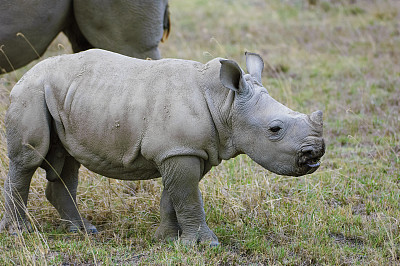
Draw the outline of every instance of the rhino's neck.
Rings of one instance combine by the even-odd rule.
[[[220,62],[215,59],[208,63],[210,67],[207,72],[205,85],[204,96],[217,132],[218,138],[218,151],[220,159],[227,160],[236,156],[239,154],[234,145],[232,137],[232,130],[231,113],[235,96],[234,92],[224,87],[219,80]]]

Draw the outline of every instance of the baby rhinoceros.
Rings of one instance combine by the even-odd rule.
[[[45,196],[57,210],[63,220],[69,221],[69,231],[84,229],[89,232],[97,232],[96,228],[87,220],[81,217],[76,207],[76,194],[78,182],[78,170],[81,164],[100,175],[124,180],[140,180],[161,177],[164,188],[160,202],[161,222],[155,234],[159,239],[175,239],[179,236],[184,243],[206,242],[216,246],[219,240],[207,225],[201,194],[198,187],[199,182],[212,167],[243,153],[268,170],[281,175],[298,176],[313,173],[319,166],[319,161],[325,150],[323,135],[322,111],[307,115],[293,111],[272,98],[261,83],[261,75],[264,65],[260,56],[252,53],[246,53],[246,63],[249,74],[245,74],[235,61],[218,58],[203,64],[189,60],[167,59],[152,61],[136,59],[103,50],[94,49],[71,55],[63,55],[45,60],[35,66],[16,84],[11,93],[11,103],[6,116],[6,125],[9,162],[9,172],[4,186],[5,213],[0,224],[0,230],[31,230],[30,225],[26,218],[25,212],[31,178],[37,167],[45,168],[48,181]]]

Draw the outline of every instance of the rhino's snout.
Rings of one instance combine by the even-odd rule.
[[[313,172],[320,166],[320,161],[319,163],[320,158],[324,155],[325,151],[325,144],[323,139],[321,139],[316,145],[308,146],[305,147],[300,151],[298,159],[298,166],[302,168],[309,168],[309,170]]]

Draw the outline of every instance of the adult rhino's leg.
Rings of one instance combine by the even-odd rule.
[[[79,27],[76,21],[74,13],[71,8],[71,10],[68,22],[66,27],[63,30],[64,33],[68,38],[71,44],[73,52],[77,53],[78,52],[94,48],[84,36],[79,28]]]
[[[158,239],[173,240],[177,239],[182,232],[182,230],[179,225],[175,210],[170,196],[169,195],[167,190],[165,189],[162,193],[160,205],[160,216],[161,220],[160,225],[157,230],[154,237]]]
[[[162,174],[163,182],[164,186],[168,193],[175,209],[178,222],[182,230],[181,240],[185,243],[190,244],[200,242],[205,243],[209,242],[213,246],[218,245],[218,240],[214,233],[209,228],[206,223],[205,214],[201,194],[198,185],[199,181],[202,177],[204,172],[204,165],[199,158],[192,156],[178,156],[170,158],[163,162],[160,170]]]
[[[45,193],[47,198],[50,202],[57,210],[62,218],[63,222],[67,226],[67,230],[71,232],[76,232],[81,229],[85,230],[89,233],[97,233],[97,228],[81,216],[77,208],[76,201],[76,197],[78,181],[78,175],[80,163],[70,156],[66,156],[62,170],[59,178],[54,181],[49,181],[47,185]]]

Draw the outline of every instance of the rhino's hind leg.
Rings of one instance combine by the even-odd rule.
[[[161,198],[160,207],[160,215],[161,221],[159,227],[158,227],[154,237],[157,239],[163,239],[169,241],[175,240],[181,235],[182,231],[179,225],[174,207],[171,199],[167,191],[168,190],[163,190]]]
[[[20,92],[19,97],[12,98],[10,106],[7,112],[5,121],[9,162],[9,171],[4,186],[5,211],[0,226],[0,231],[7,230],[12,232],[24,230],[30,231],[31,227],[26,218],[26,207],[32,175],[41,164],[48,150],[50,133],[49,124],[49,114],[44,106],[44,97],[42,93],[36,91],[28,95]],[[29,74],[25,82],[20,82],[13,88],[13,92],[18,92],[24,89],[25,83],[29,83]]]
[[[71,44],[74,53],[75,53],[93,48],[94,48],[84,36],[79,28],[78,24],[77,24],[73,10],[72,10],[70,15],[70,19],[65,29],[63,29],[64,34],[67,36]]]
[[[38,138],[28,136],[26,143],[19,141],[19,133],[13,134],[11,138],[10,136],[13,130],[9,128],[7,133],[9,160],[9,171],[4,186],[5,212],[0,225],[0,231],[7,230],[11,233],[16,233],[16,231],[31,231],[32,228],[29,222],[26,218],[26,208],[31,180],[34,173],[41,163],[43,159],[43,155],[47,149],[48,145],[45,137],[42,138],[43,141],[37,142]],[[42,135],[46,136],[46,130],[44,130]],[[41,143],[36,145],[33,143]]]
[[[46,170],[46,177],[48,181],[56,181],[60,176],[64,166],[65,160],[65,159],[68,154],[65,149],[62,145],[57,135],[55,134],[51,134],[50,147],[48,152],[45,158],[42,163],[41,167]]]
[[[2,219],[0,223],[0,232],[7,231],[12,234],[16,234],[19,232],[27,231],[30,232],[32,231],[32,227],[30,223],[26,218],[26,206],[28,198],[30,184],[32,176],[36,169],[25,169],[12,161],[10,161],[9,170],[7,178],[4,185],[5,211]]]
[[[48,183],[46,189],[46,197],[57,210],[60,215],[63,222],[69,232],[78,232],[79,230],[83,230],[89,233],[97,233],[97,228],[79,214],[76,203],[76,197],[78,181],[78,173],[80,165],[73,157],[67,155],[65,158],[62,170],[59,178],[54,181]]]

